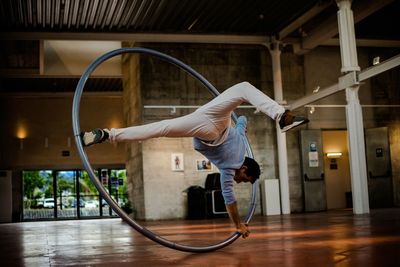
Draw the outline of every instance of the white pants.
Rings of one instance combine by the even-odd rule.
[[[181,117],[161,121],[144,125],[121,128],[113,128],[109,131],[111,142],[130,141],[134,140],[139,141],[159,137],[195,137],[207,141],[213,141],[219,138],[231,124],[231,114],[234,109],[244,102],[246,102],[254,106],[259,110],[275,120],[279,120],[284,111],[284,107],[280,105],[249,83],[247,82],[242,82],[227,89],[222,93],[206,104],[202,106],[192,113]]]

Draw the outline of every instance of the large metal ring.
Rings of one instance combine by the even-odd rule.
[[[201,75],[189,66],[178,60],[168,55],[154,50],[136,47],[138,48],[122,48],[111,51],[99,57],[89,65],[81,77],[77,86],[74,96],[72,110],[72,115],[73,129],[77,150],[83,163],[84,168],[88,173],[91,180],[101,195],[115,212],[127,223],[136,230],[148,238],[164,246],[174,249],[187,252],[210,252],[224,247],[232,243],[240,236],[240,232],[236,232],[226,239],[218,243],[207,246],[192,246],[180,244],[170,241],[157,235],[148,229],[140,225],[123,211],[104,188],[94,172],[83,147],[80,138],[80,125],[79,116],[80,102],[84,87],[89,77],[98,66],[105,61],[115,56],[127,53],[141,53],[156,57],[160,59],[175,65],[189,74],[198,80],[215,96],[219,95],[218,90],[208,81]],[[249,223],[255,211],[258,185],[258,179],[252,186],[252,194],[249,211],[247,216],[244,222]],[[246,138],[246,148],[248,156],[253,158],[253,154],[251,148]],[[236,123],[236,115],[233,113],[233,119]]]

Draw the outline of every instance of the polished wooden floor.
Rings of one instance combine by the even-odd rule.
[[[250,237],[246,240],[240,239],[229,246],[218,251],[204,254],[197,254],[175,251],[161,246],[145,238],[119,219],[33,222],[6,224],[0,224],[0,266],[145,266],[149,267],[158,266],[289,266],[297,267],[304,266],[318,267],[325,266],[385,266],[400,266],[400,209],[372,210],[370,215],[354,216],[351,210],[332,211],[319,213],[295,214],[284,216],[255,217],[252,221]],[[216,220],[186,221],[160,221],[143,223],[151,230],[164,237],[174,241],[192,245],[201,245],[215,243],[231,234],[232,230],[227,219],[214,219]]]

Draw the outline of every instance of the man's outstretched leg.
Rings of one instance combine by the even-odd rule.
[[[112,142],[129,141],[141,141],[158,137],[196,137],[205,141],[215,141],[230,125],[230,119],[232,111],[237,107],[244,102],[251,104],[259,110],[278,122],[283,133],[295,127],[308,122],[308,119],[301,116],[295,116],[289,111],[285,111],[284,107],[280,105],[248,82],[242,82],[229,88],[209,102],[198,109],[195,112],[182,117],[138,126],[107,130],[96,129],[90,132],[83,133],[82,138],[83,144],[87,146],[107,140]]]
[[[298,126],[309,122],[309,120],[302,116],[296,115],[290,111],[285,109],[275,101],[254,86],[247,82],[242,82],[228,89],[232,98],[242,98],[242,101],[249,103],[256,107],[260,111],[267,115],[278,122],[282,133],[287,131],[293,128]]]
[[[95,129],[89,132],[81,133],[81,139],[84,146],[88,146],[106,141],[114,142],[131,141],[144,141],[152,138],[165,137],[196,137],[206,141],[212,141],[218,138],[225,129],[217,128],[202,112],[196,111],[195,112],[181,117],[156,122],[147,124],[123,128],[101,129]]]
[[[278,121],[281,131],[285,132],[293,128],[306,123],[310,121],[302,116],[298,116],[287,110],[261,91],[248,82],[241,82],[227,89],[218,96],[208,103],[198,109],[203,111],[217,126],[223,122],[229,121],[232,111],[241,104],[245,102],[255,106],[260,111],[274,120]],[[224,117],[224,121],[220,119]],[[218,113],[218,116],[214,115]]]

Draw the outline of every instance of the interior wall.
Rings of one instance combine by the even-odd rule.
[[[342,75],[340,71],[341,68],[340,47],[319,47],[304,55],[304,68],[306,95],[313,94],[313,90],[325,88],[338,82],[338,77]],[[310,120],[309,127],[315,129],[321,128],[324,129],[343,129],[347,128],[346,121],[345,107],[323,108],[317,108],[314,113],[308,115]],[[347,105],[346,99],[345,90],[322,99],[313,103],[315,105]],[[360,104],[370,104],[372,101],[371,85],[369,79],[361,84],[359,91]],[[359,66],[363,69],[371,66],[369,57],[369,53],[367,49],[358,48],[358,58]],[[374,110],[370,108],[362,108],[363,114],[364,127],[374,127]]]
[[[393,184],[394,198],[394,202],[395,206],[400,206],[400,150],[400,119],[398,119],[392,123],[389,128],[390,155],[391,157],[392,176]]]
[[[307,95],[319,86],[321,89],[337,82],[338,77],[341,75],[340,70],[341,67],[339,47],[319,47],[304,55],[304,70]],[[383,126],[389,128],[389,134],[395,206],[400,206],[400,168],[399,153],[396,153],[399,149],[397,140],[399,140],[399,128],[400,114],[398,108],[380,107],[376,108],[366,107],[362,107],[364,127],[369,128]],[[398,105],[400,100],[399,86],[400,82],[399,67],[393,69],[380,74],[368,80],[362,82],[359,91],[359,97],[361,105]],[[316,108],[313,114],[308,114],[310,121],[307,127],[315,129],[347,129],[345,107],[338,107],[336,108]],[[379,55],[381,62],[400,53],[399,49],[363,48],[358,48],[358,59],[361,70],[371,67],[373,58]],[[335,104],[345,105],[346,101],[345,92],[340,92],[311,104]]]
[[[2,129],[0,136],[1,147],[0,151],[2,158],[0,165],[2,169],[43,169],[50,168],[55,169],[82,168],[82,164],[76,149],[72,126],[72,97],[60,97],[48,95],[40,97],[20,97],[12,96],[0,98],[0,110],[4,116],[1,117]],[[90,130],[97,127],[122,126],[122,112],[121,97],[82,97],[80,111],[81,130]],[[123,165],[125,161],[124,144],[113,145],[106,143],[101,145],[87,148],[86,152],[93,166],[102,166]],[[63,151],[69,151],[69,156],[63,156]]]
[[[286,132],[287,159],[289,179],[290,211],[293,213],[305,211],[304,210],[302,179],[300,160],[300,137],[299,135],[300,129],[308,128],[310,126],[306,125],[290,131]],[[281,62],[283,90],[283,94],[284,100],[289,103],[298,99],[306,95],[304,68],[304,57],[295,55],[289,52],[283,52],[281,55]],[[295,111],[296,114],[308,117],[307,108],[300,108]],[[278,161],[276,161],[276,166],[278,165]]]
[[[0,168],[7,169],[81,168],[81,162],[76,152],[71,125],[72,96],[64,97],[48,94],[44,96],[32,97],[0,96],[0,121],[4,130],[0,132]],[[206,172],[195,171],[195,161],[202,156],[193,150],[191,139],[161,139],[143,142],[143,162],[145,197],[145,204],[150,219],[183,218],[186,213],[186,195],[183,191],[192,185],[204,185]],[[254,46],[153,44],[145,46],[171,54],[191,66],[202,74],[220,90],[242,81],[249,81],[268,95],[273,96],[271,65],[269,53],[264,47]],[[202,105],[213,97],[194,79],[175,67],[151,58],[143,58],[141,62],[143,105]],[[335,47],[321,47],[303,56],[296,56],[290,53],[282,53],[282,66],[284,97],[288,102],[310,93],[317,84],[323,87],[336,82],[340,71],[340,58],[339,49]],[[239,109],[238,114],[246,115],[249,120],[248,134],[256,159],[260,162],[262,169],[261,179],[278,179],[276,138],[274,122],[262,114],[254,114],[253,110]],[[93,128],[120,127],[127,126],[124,121],[123,104],[121,97],[83,96],[81,106],[81,130],[88,130]],[[301,212],[303,207],[299,158],[298,131],[292,131],[287,134],[291,208],[292,212]],[[126,158],[125,144],[104,144],[87,148],[87,153],[93,166],[108,166],[125,164]],[[309,117],[311,121],[309,125],[303,127],[314,129],[342,129],[346,128],[344,108],[318,109],[313,115],[303,108],[296,111]],[[389,127],[396,200],[400,199],[398,163],[398,121],[394,120],[393,127]],[[187,114],[192,109],[177,109],[176,113],[163,109],[144,109],[143,118],[145,123]],[[251,188],[240,184],[236,189],[241,214],[247,213]],[[181,172],[172,172],[170,162],[172,153],[183,153],[185,170]],[[361,103],[371,101],[370,83],[366,82],[360,90]],[[376,123],[372,115],[373,109],[363,109],[365,127],[373,127]],[[333,104],[345,103],[344,95],[339,94],[325,99],[318,103]],[[362,69],[368,65],[367,52],[361,49],[359,59]],[[63,150],[71,151],[69,157],[62,157]],[[255,213],[260,214],[260,202]]]
[[[400,206],[400,146],[400,112],[398,107],[382,107],[380,108],[376,108],[375,113],[375,120],[378,127],[388,127],[390,147],[391,162],[394,197],[394,203],[396,206]],[[373,94],[374,103],[382,105],[399,105],[400,101],[400,67],[395,68],[380,74],[371,79],[371,83],[374,89]],[[371,60],[379,55],[381,62],[399,54],[400,50],[399,48],[384,49],[376,49],[371,49],[370,58]]]
[[[349,156],[347,142],[347,131],[343,130],[332,131],[326,130],[322,132],[323,149],[324,157],[324,167],[326,191],[327,203],[327,209],[335,209],[346,208],[346,192],[351,192],[351,180],[350,173]],[[341,152],[343,155],[339,158],[329,158],[325,155],[330,152]]]
[[[185,192],[190,186],[198,185],[204,187],[207,174],[213,172],[196,171],[196,160],[205,159],[202,155],[194,150],[191,138],[159,138],[142,142],[143,146],[143,163],[146,218],[151,219],[185,218],[187,212],[186,208],[187,196]],[[260,52],[264,48],[251,46],[203,45],[189,45],[175,44],[165,45],[146,44],[146,46],[173,56],[187,64],[200,73],[221,91],[239,82],[248,81],[268,94],[271,92],[270,81],[263,80],[261,75],[262,69]],[[213,98],[210,92],[196,80],[175,66],[150,57],[142,56],[141,63],[143,105],[200,105],[204,104]],[[254,115],[252,111],[240,109],[237,115],[246,115],[249,120],[249,138],[254,150],[255,156],[262,164],[265,171],[261,178],[265,179],[269,174],[273,174],[275,169],[275,152],[266,152],[274,147],[275,137],[274,133],[273,122],[261,114]],[[194,109],[177,109],[175,114],[169,109],[144,109],[144,123],[152,122],[184,115],[194,111]],[[251,185],[235,185],[235,191],[241,215],[247,214],[251,192]],[[184,169],[180,172],[171,170],[171,156],[176,153],[182,153]],[[256,213],[260,213],[260,206],[258,202]]]
[[[58,169],[81,168],[81,162],[76,152],[71,125],[72,96],[60,96],[47,94],[42,96],[32,97],[6,96],[1,98],[0,119],[5,128],[1,134],[1,167],[17,170],[24,169]],[[186,214],[186,195],[183,191],[192,185],[204,185],[207,172],[195,170],[195,161],[203,157],[193,150],[191,138],[178,140],[169,140],[158,139],[143,143],[145,202],[147,217],[151,219],[183,218]],[[203,45],[154,45],[145,45],[154,48],[176,57],[196,69],[208,79],[220,90],[242,81],[249,81],[268,95],[273,96],[271,65],[269,52],[263,47],[255,46]],[[175,67],[151,58],[146,58],[141,61],[143,88],[143,105],[201,105],[212,99],[211,94],[194,79]],[[240,108],[237,115],[246,115],[249,120],[248,136],[256,158],[260,163],[263,172],[261,179],[278,179],[275,123],[263,114],[254,114],[254,110]],[[123,109],[124,102],[121,97],[83,96],[81,103],[81,130],[97,128],[126,127]],[[114,145],[107,143],[85,149],[90,161],[94,167],[126,164],[126,144],[122,143]],[[298,61],[294,55],[282,53],[283,79],[287,89],[284,94],[287,100],[296,99],[305,89],[298,90],[303,81],[302,60]],[[289,157],[289,167],[291,202],[293,212],[301,211],[301,186],[299,186],[299,168],[296,157]],[[174,115],[169,110],[145,109],[143,117],[145,123],[176,117],[194,111],[189,109],[184,110],[178,109]],[[235,188],[241,214],[247,214],[252,187],[238,184]],[[184,153],[185,172],[181,173],[171,171],[170,162],[170,153]],[[297,134],[293,132],[288,135],[288,148],[292,154],[298,155]],[[256,214],[260,214],[261,206],[258,199]],[[71,154],[67,157],[63,157],[62,152],[68,150]],[[19,129],[25,131],[20,138],[17,137]],[[164,162],[163,168],[157,166]],[[21,138],[23,144],[20,150]]]
[[[8,223],[12,221],[12,186],[11,171],[0,170],[0,223]]]
[[[187,195],[184,191],[190,186],[197,185],[204,187],[207,172],[196,170],[196,160],[204,159],[201,154],[193,150],[191,138],[160,138],[142,142],[143,148],[143,165],[146,214],[147,219],[183,218],[186,214],[186,207]],[[239,82],[248,81],[273,98],[272,73],[270,56],[268,50],[259,46],[160,44],[141,44],[146,46],[169,54],[189,65],[200,73],[221,91]],[[175,66],[147,56],[141,56],[141,69],[142,101],[144,105],[202,105],[212,99],[212,95],[197,81]],[[238,109],[236,114],[247,116],[249,122],[248,127],[248,135],[255,157],[260,163],[262,170],[261,179],[278,179],[275,122],[261,113],[254,114],[254,110],[246,109]],[[289,53],[282,53],[282,59],[283,79],[287,89],[285,93],[286,99],[291,100],[303,95],[304,87],[303,63],[301,58]],[[294,212],[301,211],[302,201],[298,156],[288,158],[289,167],[291,202]],[[163,119],[168,119],[184,115],[195,110],[191,109],[178,109],[172,113],[170,109],[144,109],[144,123],[149,123]],[[241,215],[247,214],[250,203],[251,186],[244,185],[234,185]],[[171,171],[171,154],[182,153],[184,157],[184,170],[180,172]],[[296,131],[288,135],[288,148],[291,154],[298,155],[298,140]],[[260,214],[261,208],[259,196],[256,214]]]
[[[122,62],[123,62],[123,102],[124,118],[127,126],[142,124],[142,106],[140,70],[140,58],[139,54],[124,54]],[[143,158],[141,142],[126,142],[126,161],[127,185],[128,197],[130,201],[135,219],[146,219],[144,182],[143,171]]]

